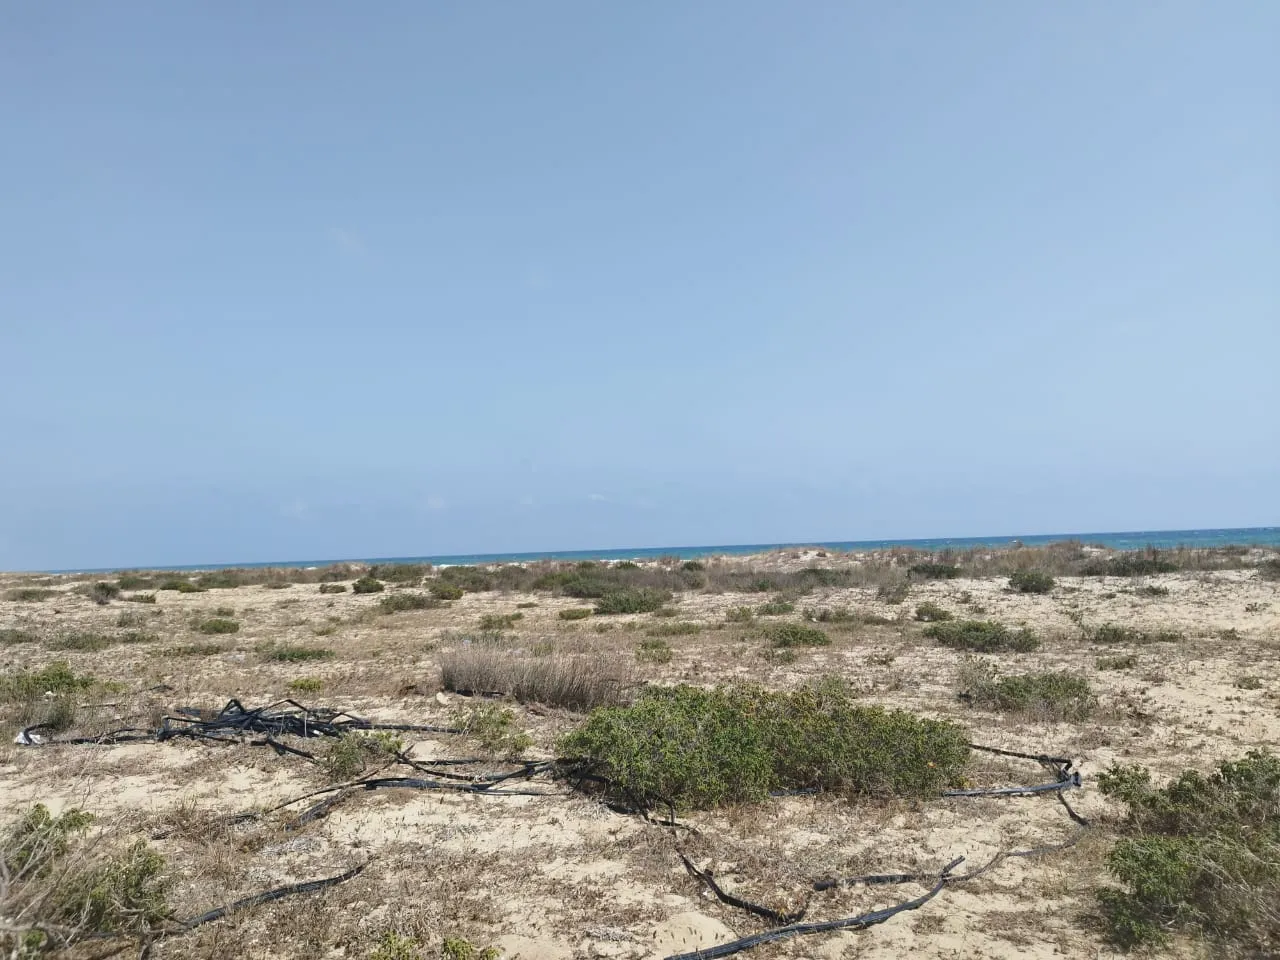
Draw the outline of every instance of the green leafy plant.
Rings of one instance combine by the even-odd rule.
[[[1100,644],[1121,644],[1142,645],[1160,642],[1178,642],[1183,637],[1175,631],[1164,631],[1152,633],[1112,623],[1105,623],[1085,632],[1090,641]]]
[[[829,678],[788,693],[774,693],[750,684],[706,690],[687,686],[646,688],[632,705],[595,710],[583,725],[560,739],[560,756],[583,759],[610,780],[610,789],[629,801],[650,804],[669,801],[683,808],[706,808],[726,803],[762,801],[774,790],[815,789],[850,794],[929,796],[960,780],[969,754],[968,738],[960,726],[856,703],[854,691],[842,680]]]
[[[725,614],[725,621],[731,623],[748,623],[753,622],[755,615],[755,611],[752,607],[746,606],[740,606],[729,609]]]
[[[1052,591],[1055,585],[1055,580],[1053,576],[1039,571],[1017,571],[1009,577],[1008,584],[1010,589],[1016,592],[1024,594],[1046,594]]]
[[[300,677],[292,680],[287,684],[289,690],[296,693],[318,693],[324,688],[324,681],[318,677]]]
[[[948,610],[935,603],[927,601],[918,605],[915,610],[915,620],[923,622],[939,622],[952,620],[953,616]]]
[[[794,612],[795,606],[793,602],[785,600],[777,599],[766,602],[757,607],[755,611],[758,616],[776,616],[789,614]]]
[[[909,575],[914,578],[926,580],[953,579],[957,578],[960,573],[959,567],[955,565],[936,561],[926,561],[911,565],[908,569]]]
[[[831,643],[831,638],[825,631],[799,623],[789,622],[766,625],[760,630],[761,637],[776,648],[826,646]]]
[[[1072,673],[1050,671],[1001,677],[995,665],[988,661],[970,660],[960,668],[961,697],[973,705],[1002,712],[1022,714],[1038,718],[1060,720],[1081,720],[1091,715],[1098,703],[1087,680]]]
[[[496,631],[513,628],[517,622],[523,618],[523,614],[519,612],[504,614],[486,614],[481,617],[479,625],[481,630]]]
[[[432,580],[428,585],[428,589],[432,596],[442,601],[455,601],[461,599],[464,594],[464,589],[456,584],[441,580]]]
[[[666,640],[656,637],[647,637],[642,639],[636,651],[636,661],[643,663],[664,664],[670,662],[673,657],[673,651],[670,645]]]
[[[637,588],[621,590],[605,594],[597,600],[594,610],[596,615],[611,615],[645,613],[656,611],[672,598],[669,592],[651,588]]]
[[[517,726],[514,711],[494,704],[485,704],[455,713],[453,723],[483,749],[493,754],[511,758],[518,757],[533,745],[533,738]]]
[[[880,584],[877,590],[877,599],[891,605],[897,605],[903,603],[910,594],[910,585],[906,582]]]
[[[392,614],[401,612],[434,609],[443,605],[442,601],[434,597],[405,591],[385,595],[379,599],[377,605],[378,611],[383,614]]]
[[[352,592],[356,594],[366,594],[379,593],[385,590],[384,584],[379,580],[366,574],[352,583]]]
[[[199,622],[195,628],[200,633],[211,635],[238,633],[240,626],[237,621],[221,617],[215,617]]]
[[[1028,652],[1036,650],[1040,645],[1040,641],[1030,629],[1025,628],[1014,631],[1002,624],[993,621],[956,620],[932,623],[923,630],[925,636],[935,639],[943,646],[955,649],[982,653],[1003,652]]]
[[[116,584],[103,581],[100,581],[93,584],[90,590],[90,596],[93,601],[100,605],[105,605],[119,596],[121,592],[121,588]]]
[[[347,586],[342,583],[321,583],[317,591],[321,594],[338,594],[347,592]]]
[[[1113,766],[1097,778],[1102,793],[1128,806],[1123,836],[1108,856],[1107,867],[1120,886],[1100,889],[1097,894],[1113,940],[1126,947],[1164,942],[1172,930],[1192,931],[1249,955],[1270,956],[1280,939],[1280,759],[1266,751],[1251,751],[1239,760],[1225,762],[1208,775],[1189,769],[1160,789],[1153,786],[1150,771],[1140,766]]]
[[[121,597],[123,601],[130,602],[148,604],[155,604],[157,599],[155,593],[136,593]]]
[[[288,644],[270,644],[259,648],[259,651],[267,661],[290,663],[327,660],[333,659],[335,655],[333,651],[325,648],[310,647]]]

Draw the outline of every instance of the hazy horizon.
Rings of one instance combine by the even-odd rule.
[[[774,543],[1277,525],[1280,482],[1280,128],[1274,123],[1280,5],[867,6],[705,2],[652,8],[583,4],[442,8],[395,2],[370,10],[326,1],[298,6],[10,5],[0,16],[0,120],[5,130],[5,231],[0,234],[0,400],[9,411],[0,481],[0,569],[74,569],[202,563],[602,549],[597,545]]]

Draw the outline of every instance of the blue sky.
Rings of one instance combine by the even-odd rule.
[[[1280,71],[1273,56],[1280,6],[1271,2],[1126,4],[762,3],[123,3],[5,4],[0,19],[0,385],[0,568],[52,568],[665,545],[1280,524]]]

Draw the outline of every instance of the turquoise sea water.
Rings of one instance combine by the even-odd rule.
[[[1147,531],[929,539],[883,540],[656,547],[565,551],[342,559],[373,563],[429,562],[436,565],[463,565],[544,560],[636,560],[666,556],[688,559],[712,555],[741,555],[802,546],[817,547],[834,551],[864,551],[900,546],[924,550],[960,549],[1007,546],[1017,543],[1033,546],[1068,540],[1078,540],[1119,550],[1133,550],[1148,547],[1169,548],[1178,546],[1205,547],[1240,544],[1280,547],[1280,527]],[[202,570],[230,568],[323,566],[341,559],[295,560],[251,563],[201,564],[152,568],[172,570]]]

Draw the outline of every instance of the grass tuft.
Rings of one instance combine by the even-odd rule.
[[[233,634],[239,632],[240,626],[237,621],[223,617],[214,617],[198,623],[195,628],[197,632],[208,635],[216,635]]]
[[[463,649],[443,654],[441,658],[442,684],[446,690],[474,694],[498,694],[511,697],[520,702],[533,702],[583,711],[599,706],[618,702],[629,678],[627,670],[618,662],[600,657],[576,657],[556,656],[518,657],[493,647],[470,646]]]
[[[434,609],[441,607],[444,602],[434,597],[418,593],[404,592],[397,592],[380,598],[377,604],[378,611],[383,614],[392,614],[401,612]]]
[[[671,599],[671,595],[668,591],[651,588],[634,588],[621,590],[605,594],[598,599],[594,608],[595,615],[611,615],[647,613],[656,611]]]
[[[923,622],[940,622],[953,620],[953,616],[948,610],[935,603],[927,601],[918,605],[915,610],[915,620]]]
[[[1055,580],[1053,576],[1039,571],[1028,570],[1015,572],[1009,577],[1008,584],[1009,588],[1017,593],[1028,594],[1046,594],[1052,591],[1055,585]]]
[[[799,623],[790,622],[767,625],[760,630],[760,636],[776,648],[810,647],[831,645],[831,638],[825,631]]]
[[[1019,714],[1039,719],[1064,720],[1082,720],[1091,715],[1098,703],[1087,680],[1072,673],[1051,671],[1001,677],[992,662],[974,659],[965,663],[960,670],[961,697],[972,705],[1001,712]]]
[[[1036,650],[1040,645],[1040,641],[1030,629],[1024,628],[1014,631],[1002,624],[991,621],[960,620],[932,623],[924,629],[924,635],[937,640],[941,645],[953,649],[984,653],[1003,652],[1028,652]]]
[[[569,608],[560,610],[558,614],[558,619],[566,621],[574,621],[586,619],[591,616],[593,612],[591,608]]]

